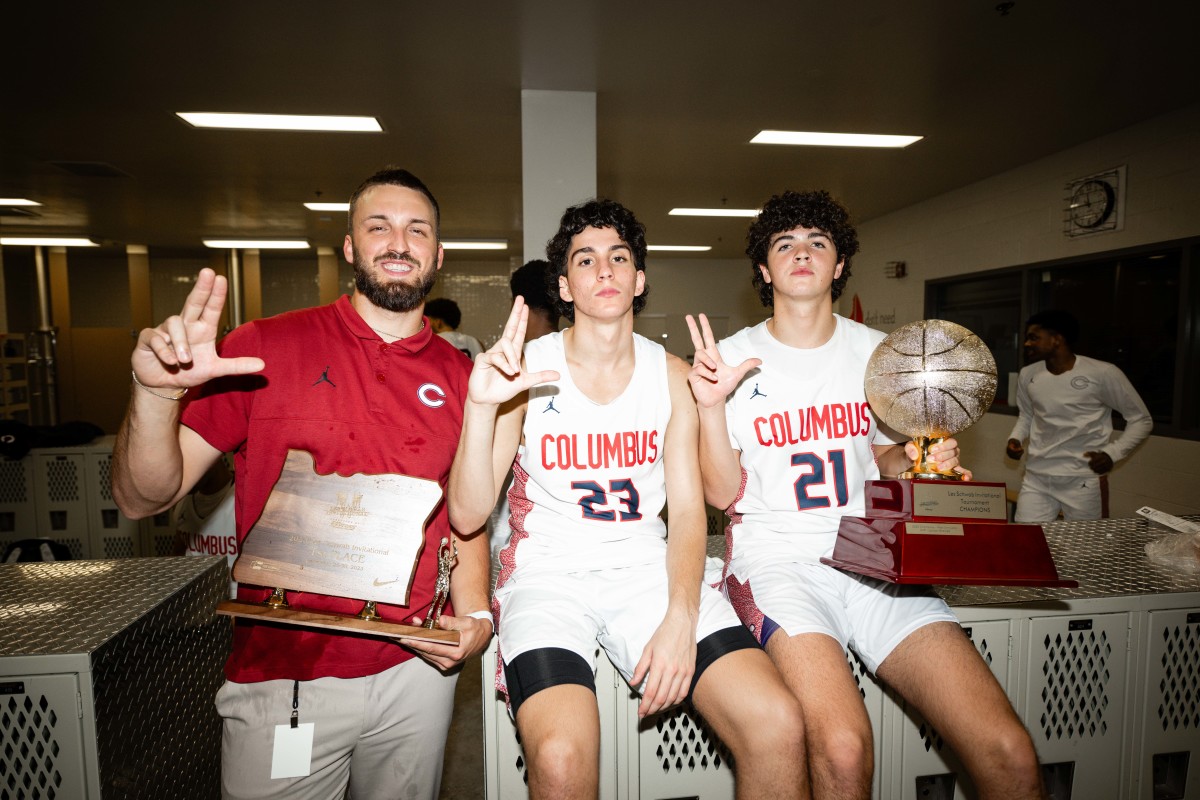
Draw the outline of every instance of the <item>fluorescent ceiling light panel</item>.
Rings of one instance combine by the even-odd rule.
[[[669,215],[699,216],[710,217],[756,217],[759,213],[759,209],[712,208],[675,208],[670,210]]]
[[[793,131],[763,130],[750,140],[751,143],[814,146],[849,147],[894,148],[905,147],[924,138],[923,136],[863,134]]]
[[[506,250],[508,246],[507,240],[458,239],[448,239],[440,241],[445,250]]]
[[[311,211],[328,212],[349,212],[349,203],[319,202],[307,202],[303,205]]]
[[[29,246],[72,247],[94,247],[100,245],[86,238],[66,237],[12,236],[10,237],[0,237],[0,245]]]
[[[671,252],[702,252],[712,250],[711,246],[685,245],[647,245],[648,251]]]
[[[41,206],[41,203],[27,199],[19,198],[0,198],[0,207],[13,207],[36,206]]]
[[[375,117],[265,114],[252,114],[213,112],[176,112],[178,116],[195,127],[202,128],[344,132],[383,132],[379,122]]]
[[[216,249],[307,249],[311,246],[304,240],[212,240],[207,239],[203,241],[205,246]]]

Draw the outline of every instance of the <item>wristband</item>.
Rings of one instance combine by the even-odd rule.
[[[474,611],[467,614],[465,616],[488,621],[492,628],[493,634],[495,631],[495,623],[493,615],[490,610],[480,610],[478,611]]]

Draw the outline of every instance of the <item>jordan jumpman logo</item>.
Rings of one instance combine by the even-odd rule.
[[[756,383],[755,387],[750,399],[761,396],[762,397],[767,397],[767,395],[759,390],[759,385]]]
[[[554,411],[556,413],[561,413],[558,409],[554,407],[554,397],[551,397],[547,406],[544,408],[543,413],[550,411]]]
[[[313,385],[314,386],[322,382],[328,383],[336,388],[336,384],[331,381],[328,376],[329,367],[328,365],[322,373],[320,377]]]

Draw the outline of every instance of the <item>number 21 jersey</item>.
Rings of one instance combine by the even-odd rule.
[[[761,367],[751,370],[727,400],[726,414],[731,446],[740,451],[746,480],[731,508],[731,570],[741,578],[741,567],[765,560],[815,561],[831,552],[842,515],[860,516],[864,511],[863,481],[879,478],[871,444],[890,444],[902,438],[886,429],[881,430],[867,403],[863,386],[866,362],[885,334],[836,315],[836,328],[830,340],[817,348],[803,349],[783,345],[770,334],[766,322],[743,330],[718,344],[724,362],[734,366],[751,357],[762,359]]]

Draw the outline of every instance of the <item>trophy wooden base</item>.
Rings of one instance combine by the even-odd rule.
[[[997,520],[991,496],[998,485],[1003,503],[1003,484],[943,483],[922,486],[922,481],[885,480],[867,482],[868,517],[843,517],[832,557],[821,559],[822,563],[889,582],[903,584],[1077,587],[1077,581],[1060,579],[1040,525],[1008,524],[1003,515]],[[961,502],[963,511],[951,510]]]
[[[287,607],[273,608],[265,604],[230,600],[218,603],[216,614],[305,627],[319,628],[391,638],[401,638],[443,644],[458,645],[460,637],[458,631],[452,630],[433,629],[378,620],[368,620],[353,616],[346,616]]]

